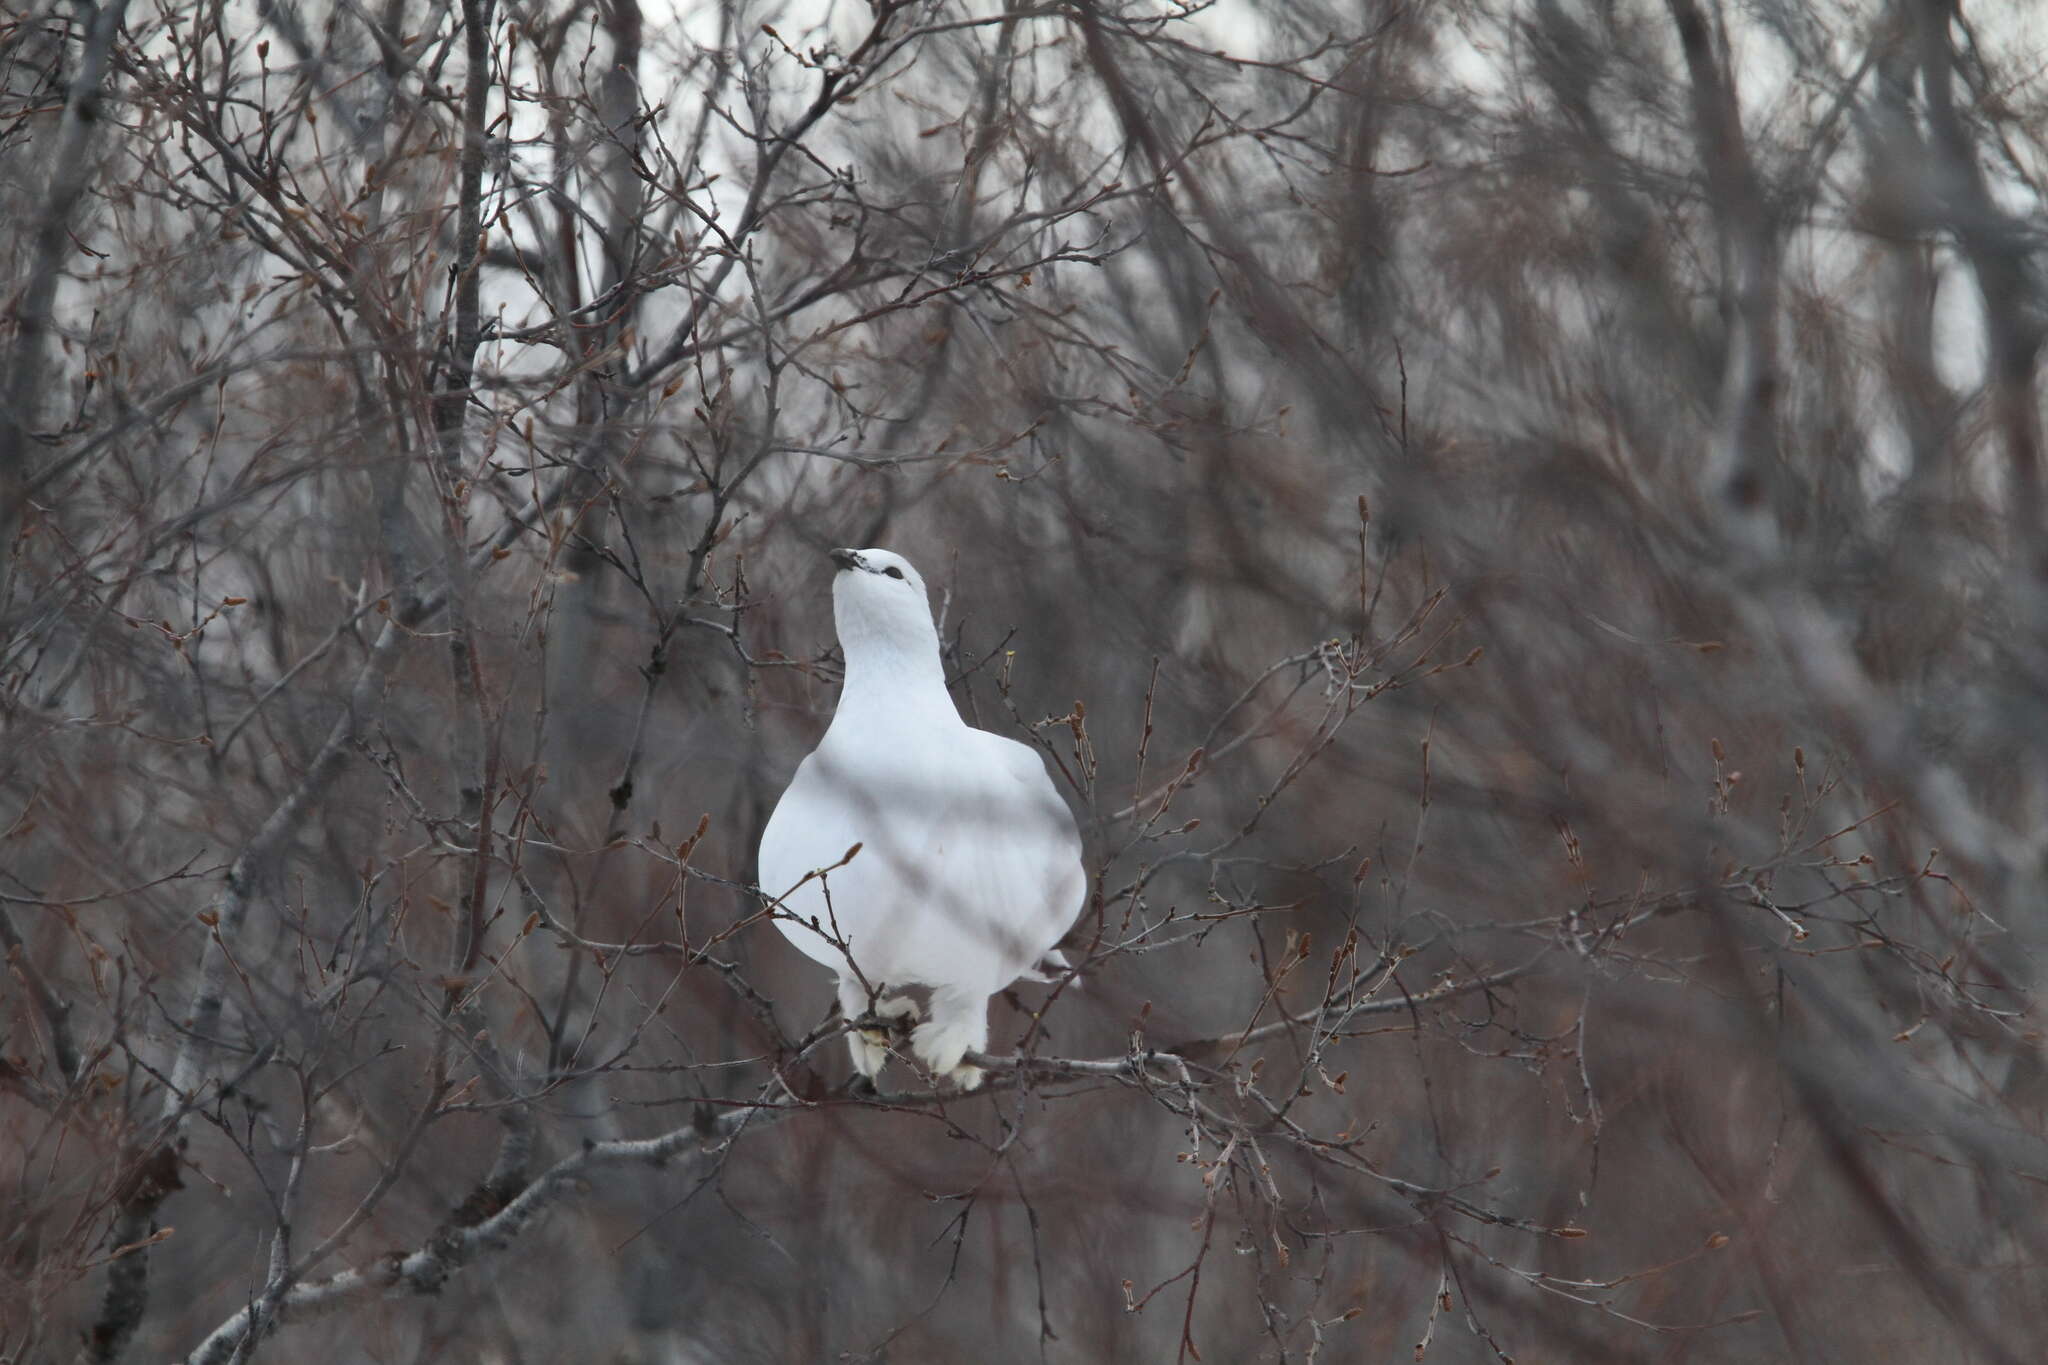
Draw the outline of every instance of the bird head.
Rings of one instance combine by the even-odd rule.
[[[905,558],[886,550],[872,548],[860,550],[836,549],[829,553],[836,570],[833,588],[835,622],[841,645],[850,660],[858,651],[899,652],[937,655],[937,638],[925,584],[917,571]]]

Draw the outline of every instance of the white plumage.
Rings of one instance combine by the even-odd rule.
[[[981,1071],[961,1059],[986,1047],[988,998],[1045,961],[1079,910],[1086,888],[1076,824],[1032,748],[964,724],[946,690],[938,640],[923,580],[906,560],[885,550],[834,550],[834,614],[847,671],[833,720],[817,749],[802,762],[766,826],[759,851],[760,883],[795,919],[776,918],[777,926],[803,953],[837,972],[841,1009],[850,1020],[873,1010],[889,1018],[918,1015],[905,987],[929,988],[929,1014],[912,1032],[912,1051],[933,1073],[968,1089],[980,1084]],[[872,1035],[848,1034],[856,1068],[871,1080],[882,1068],[887,1048]],[[855,843],[859,854],[838,866]]]

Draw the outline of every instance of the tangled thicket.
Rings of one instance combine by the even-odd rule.
[[[2048,122],[2040,20],[1938,0],[1459,0],[1246,6],[1085,0],[641,7],[638,0],[79,0],[0,12],[0,203],[7,218],[0,441],[0,1359],[373,1360],[2031,1360],[2044,1284],[2048,1096],[2034,994],[2048,923],[2048,525],[2039,415]],[[876,543],[923,567],[963,713],[1040,746],[1083,823],[1093,884],[1064,979],[998,1000],[987,1094],[852,1090],[825,979],[775,934],[751,857],[766,811],[830,711],[837,676],[823,550]]]

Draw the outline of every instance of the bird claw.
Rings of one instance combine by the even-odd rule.
[[[848,1033],[847,1040],[857,1075],[872,1081],[878,1075],[888,1056],[889,1039],[887,1034],[857,1028]]]
[[[972,1091],[982,1084],[985,1074],[982,1069],[965,1061],[967,1053],[985,1048],[985,1031],[971,1015],[965,1018],[935,1017],[917,1026],[912,1035],[912,1050],[915,1056],[929,1068],[935,1079],[949,1083],[963,1092]]]
[[[875,1002],[869,1011],[849,1020],[848,1043],[857,1073],[872,1082],[879,1075],[893,1046],[901,1041],[910,1026],[922,1016],[917,1001],[905,995]]]

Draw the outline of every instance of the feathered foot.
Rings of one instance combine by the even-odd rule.
[[[913,1029],[911,1044],[913,1053],[938,1078],[964,1091],[976,1090],[984,1081],[983,1069],[962,1062],[966,1051],[986,1051],[988,1033],[986,996],[942,988],[933,992],[930,1018]]]
[[[893,1035],[890,1028],[862,1028],[857,1025],[846,1034],[854,1066],[857,1072],[872,1084],[878,1076],[888,1057]],[[842,1013],[851,1024],[870,1014],[868,993],[857,979],[843,979],[839,985],[839,997]],[[871,1012],[874,1016],[886,1021],[907,1018],[915,1021],[921,1015],[916,1001],[908,996],[878,999]]]

